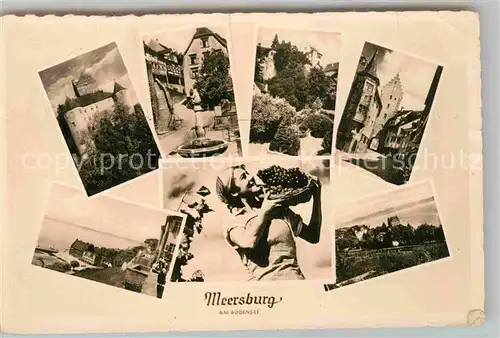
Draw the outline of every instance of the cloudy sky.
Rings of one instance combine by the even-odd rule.
[[[363,224],[372,227],[380,226],[390,216],[398,215],[403,225],[409,223],[415,227],[426,222],[437,226],[441,224],[431,186],[429,182],[423,182],[418,184],[407,185],[403,188],[398,188],[389,192],[379,195],[343,205],[338,208],[336,220],[336,228],[344,227]]]
[[[90,73],[95,79],[100,89],[109,92],[113,92],[114,81],[118,82],[127,89],[127,95],[130,95],[129,102],[137,102],[126,68],[116,44],[111,43],[63,62],[39,72],[40,77],[55,113],[57,112],[57,106],[65,101],[66,97],[74,98],[75,94],[71,84],[72,80],[78,80],[80,75],[84,70]]]
[[[196,26],[195,28],[186,28],[170,30],[159,32],[145,36],[143,40],[146,44],[151,40],[156,40],[157,38],[160,43],[181,53],[184,53],[194,34],[196,30]],[[204,26],[206,27],[215,33],[217,33],[222,37],[227,39],[225,28],[221,26]]]
[[[374,54],[376,49],[380,50],[377,56],[378,63],[377,66],[377,74],[380,81],[381,89],[386,84],[399,72],[404,94],[400,107],[405,109],[422,110],[424,107],[425,100],[433,78],[437,65],[400,52],[384,48],[367,42],[364,46],[362,53],[369,61]]]
[[[339,61],[340,53],[340,34],[336,33],[317,31],[299,30],[263,27],[259,27],[257,42],[266,47],[270,47],[274,38],[275,34],[277,34],[280,42],[283,41],[289,41],[301,50],[306,47],[315,47],[323,56],[320,63],[322,66],[326,66],[327,64]]]
[[[72,242],[77,238],[86,238],[96,244],[114,247],[120,246],[127,247],[131,243],[143,242],[146,238],[159,238],[161,227],[165,222],[166,217],[169,213],[163,210],[152,209],[114,199],[106,196],[99,196],[89,199],[82,191],[62,185],[54,184],[50,195],[40,236],[46,239],[51,239],[55,242]]]
[[[247,273],[236,251],[228,245],[223,236],[225,228],[241,220],[231,217],[226,205],[218,200],[215,189],[215,184],[218,173],[229,166],[241,163],[230,159],[222,159],[216,162],[210,161],[202,166],[171,164],[166,164],[163,171],[164,199],[164,208],[176,210],[179,206],[183,189],[176,188],[191,186],[195,192],[204,184],[212,193],[205,198],[207,204],[215,211],[205,215],[203,223],[203,231],[199,234],[195,234],[191,249],[194,257],[183,270],[188,276],[199,268],[205,275],[207,281],[246,281],[248,277]],[[332,218],[325,212],[323,216],[322,239],[319,244],[312,245],[301,239],[297,239],[297,246],[298,258],[301,268],[308,279],[332,279],[331,257],[332,247]],[[305,222],[309,221],[312,206],[308,203],[295,207],[294,211],[302,216]],[[255,162],[245,162],[250,173],[256,173],[258,169],[265,167],[270,163],[265,163]],[[273,163],[286,167],[302,166],[299,160],[293,159],[285,162]],[[188,194],[185,199],[189,202],[200,197],[196,194],[192,195]],[[325,196],[331,193],[326,186],[323,190]],[[303,166],[311,166],[311,163],[304,163]],[[173,196],[174,187],[177,193]]]

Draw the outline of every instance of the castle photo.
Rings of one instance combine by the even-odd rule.
[[[170,30],[143,37],[143,45],[150,96],[152,116],[162,152],[168,157],[184,157],[237,156],[241,155],[240,131],[230,69],[229,51],[224,27],[199,27],[190,29]]]
[[[364,46],[357,68],[338,129],[336,145],[340,157],[344,160],[364,168],[388,182],[399,185],[407,182],[410,178],[411,173],[428,120],[443,68],[434,64],[366,42]]]
[[[74,160],[84,187],[88,195],[93,195],[140,176],[157,168],[160,155],[154,136],[142,108],[137,99],[131,82],[119,51],[115,43],[111,43],[41,71],[39,74],[68,149]]]

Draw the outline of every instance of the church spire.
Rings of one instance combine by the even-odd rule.
[[[374,54],[370,61],[368,63],[365,68],[365,72],[376,78],[378,78],[376,71],[377,71],[377,67],[376,58],[378,54],[378,49],[377,49]]]

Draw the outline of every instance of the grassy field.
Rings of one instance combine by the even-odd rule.
[[[337,284],[350,279],[367,273],[367,277],[371,278],[407,268],[444,258],[449,256],[449,252],[445,243],[433,243],[429,244],[410,246],[396,247],[384,249],[354,251],[343,253],[337,252],[336,263],[336,268]]]
[[[110,267],[112,268],[98,269],[87,269],[80,271],[74,273],[73,275],[79,277],[98,282],[117,287],[124,288],[125,272],[118,267]]]

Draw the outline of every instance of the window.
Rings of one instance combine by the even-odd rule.
[[[384,119],[388,118],[387,117],[387,113],[384,113]]]
[[[207,51],[203,52],[204,59],[205,58],[210,54],[208,51]]]
[[[209,42],[208,37],[206,38],[202,38],[202,46],[205,48],[209,47]]]
[[[197,63],[197,55],[195,54],[191,54],[190,56],[189,54],[190,64],[192,65],[196,65]]]
[[[370,92],[371,93],[373,91],[374,87],[374,85],[368,82],[366,82],[366,91]]]
[[[389,102],[387,105],[387,108],[391,107],[390,106]]]
[[[174,221],[171,231],[171,233],[178,234],[180,230],[181,222],[175,221]]]
[[[390,95],[390,99],[393,99],[393,97],[394,96]]]
[[[198,70],[192,70],[191,73],[191,77],[192,79],[196,79],[198,76]]]

